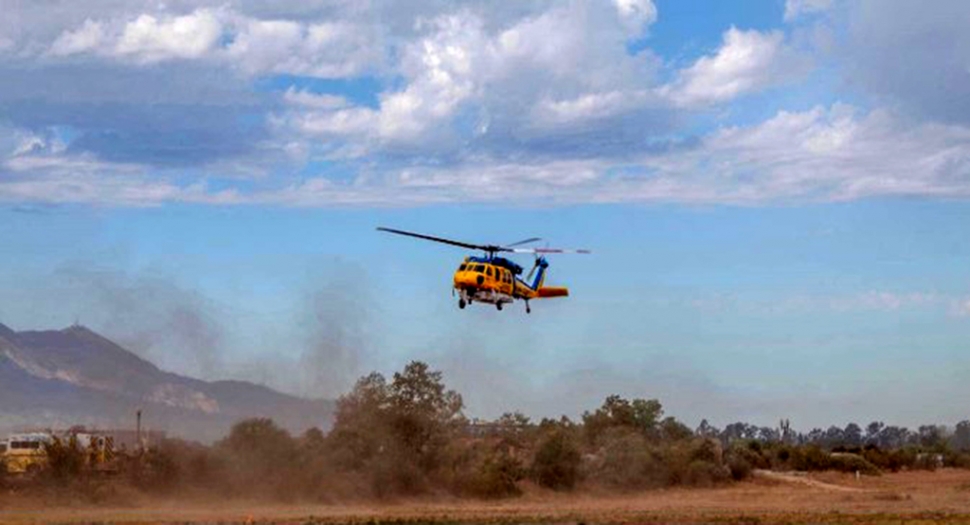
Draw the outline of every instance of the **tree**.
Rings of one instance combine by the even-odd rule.
[[[632,403],[618,395],[611,395],[606,398],[602,406],[593,413],[585,412],[583,418],[584,427],[591,442],[596,442],[602,433],[609,428],[622,427],[634,429],[646,436],[657,437],[658,424],[663,414],[662,406],[658,400],[633,399]]]
[[[775,429],[770,427],[764,426],[766,427],[760,427],[757,432],[757,439],[762,442],[766,443],[780,441],[780,437],[779,432]]]
[[[657,424],[664,412],[661,403],[655,399],[646,400],[642,399],[635,399],[632,403],[634,423],[635,428],[646,434],[648,434],[656,428]]]
[[[895,449],[900,448],[905,445],[910,441],[912,433],[906,427],[890,426],[886,426],[880,431],[879,435],[878,446],[885,449]]]
[[[758,430],[756,426],[741,422],[737,422],[727,425],[721,435],[722,442],[727,443],[739,440],[751,440],[756,439]]]
[[[721,432],[719,429],[709,423],[707,419],[703,419],[697,428],[695,432],[697,436],[702,437],[717,437]]]
[[[845,446],[854,447],[860,447],[863,442],[862,428],[855,423],[848,423],[843,432],[843,438]]]
[[[788,418],[779,421],[779,434],[780,438],[783,443],[790,444],[795,442],[797,438],[796,432],[792,429],[790,421]]]
[[[691,438],[694,434],[689,427],[677,420],[672,416],[668,416],[661,421],[659,425],[659,432],[661,440],[670,441],[676,441],[685,440]]]
[[[579,468],[581,460],[580,450],[570,435],[567,429],[561,427],[552,430],[542,439],[537,448],[533,459],[532,470],[533,476],[539,485],[556,490],[572,489],[579,478]]]
[[[951,440],[953,448],[957,450],[966,451],[970,450],[970,420],[964,420],[956,424]]]
[[[880,440],[880,436],[885,426],[884,422],[872,421],[866,428],[865,443],[879,446]]]
[[[372,473],[376,484],[383,491],[389,484],[403,491],[415,491],[423,484],[422,477],[433,471],[439,464],[440,457],[451,436],[460,429],[464,421],[461,411],[463,407],[462,396],[444,386],[441,372],[433,371],[423,362],[413,361],[395,375],[389,384],[381,374],[373,373],[359,380],[352,391],[338,400],[334,427],[328,439],[338,465],[354,470],[364,469]]]
[[[464,420],[462,415],[463,401],[460,395],[452,390],[446,390],[440,371],[431,371],[426,363],[414,361],[407,365],[402,373],[395,373],[390,388],[390,421],[398,444],[404,447],[407,452],[414,454],[423,468],[428,469],[435,467],[436,453],[451,432],[458,429]]]
[[[823,439],[824,445],[831,448],[836,446],[843,445],[845,441],[844,433],[842,429],[836,426],[832,425],[825,432]]]
[[[925,449],[940,452],[946,450],[946,437],[944,428],[936,425],[924,425],[919,427],[918,432],[919,445]]]
[[[236,481],[240,490],[262,492],[260,487],[270,487],[281,489],[283,480],[288,478],[297,464],[298,457],[297,444],[287,431],[277,426],[273,420],[266,418],[254,418],[241,421],[233,426],[228,436],[216,444],[216,448],[229,456],[228,466],[235,474],[230,478]]]
[[[358,380],[351,392],[339,398],[337,402],[333,428],[328,437],[328,441],[334,450],[338,465],[351,469],[359,469],[380,450],[385,447],[390,439],[387,418],[390,407],[390,390],[385,379],[381,374],[375,372]]]

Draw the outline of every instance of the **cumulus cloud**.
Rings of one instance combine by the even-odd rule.
[[[832,7],[834,0],[786,0],[785,4],[784,21],[790,21],[795,19],[802,15],[827,11]]]
[[[452,116],[461,102],[475,94],[476,86],[475,77],[481,74],[478,54],[484,51],[485,45],[481,20],[471,15],[453,15],[440,17],[427,23],[434,29],[430,35],[407,46],[404,52],[403,72],[411,80],[405,89],[382,95],[378,126],[378,132],[382,137],[392,140],[407,140],[416,138],[437,122]]]
[[[418,36],[401,47],[398,71],[404,81],[402,86],[379,93],[376,107],[365,106],[320,108],[297,102],[292,94],[286,98],[293,108],[276,120],[302,133],[333,138],[343,133],[358,142],[352,153],[376,152],[452,155],[462,149],[475,148],[502,154],[508,150],[528,148],[529,143],[564,139],[591,144],[605,135],[616,144],[628,140],[616,134],[629,128],[606,125],[655,105],[660,98],[646,88],[652,84],[657,61],[648,53],[631,55],[625,46],[623,17],[637,17],[646,25],[650,3],[621,4],[615,14],[584,3],[561,5],[506,26],[492,27],[480,14],[466,10],[422,20],[417,24]]]
[[[281,19],[261,19],[245,15],[227,8],[199,8],[183,15],[142,13],[130,21],[119,18],[100,20],[87,19],[80,27],[63,31],[48,49],[48,56],[62,57],[85,53],[149,64],[170,60],[205,60],[235,68],[252,76],[276,73],[335,78],[344,78],[378,67],[382,61],[379,30],[375,27],[342,21],[313,23]]]
[[[51,46],[50,50],[50,54],[57,56],[64,56],[87,52],[98,48],[102,43],[106,36],[101,23],[87,18],[82,26],[75,30],[63,32]]]
[[[237,66],[251,74],[281,73],[332,78],[342,78],[356,75],[379,66],[382,60],[379,37],[374,28],[345,22],[333,22],[306,24],[285,20],[262,20],[250,18],[240,18],[233,41],[225,50],[226,57]]]
[[[662,18],[652,0],[517,4],[485,8],[473,2],[446,5],[247,3],[156,4],[107,0],[88,9],[59,5],[45,25],[42,11],[26,5],[22,18],[39,22],[17,33],[8,19],[0,22],[0,32],[15,38],[18,61],[0,61],[0,109],[15,132],[0,141],[0,198],[155,205],[163,202],[264,203],[301,206],[531,200],[546,202],[724,202],[747,204],[795,200],[841,200],[883,195],[968,196],[968,126],[962,114],[965,68],[963,22],[957,5],[944,0],[920,12],[887,13],[866,1],[849,9],[831,9],[826,24],[846,14],[845,31],[832,31],[837,60],[821,61],[792,26],[773,30],[727,29],[718,48],[681,68],[650,50],[649,28]],[[822,64],[812,79],[844,65],[843,76],[877,96],[852,108],[838,103],[786,112],[780,98],[765,94],[762,122],[750,122],[739,99],[803,79],[813,63]],[[830,7],[827,2],[788,1],[788,18]],[[837,51],[847,43],[860,43],[851,53]],[[912,49],[898,49],[897,40],[910,42]]]
[[[875,196],[970,196],[970,128],[937,124],[916,125],[885,110],[863,111],[839,103],[829,108],[819,107],[803,112],[780,112],[766,121],[747,127],[723,127],[696,141],[677,143],[657,152],[646,152],[624,162],[600,158],[521,161],[475,156],[446,165],[380,166],[363,167],[352,181],[334,182],[321,173],[281,187],[260,187],[248,192],[209,193],[204,186],[178,186],[170,183],[145,187],[146,195],[136,192],[133,180],[106,179],[104,192],[92,187],[89,193],[73,193],[66,168],[60,174],[0,184],[0,194],[11,200],[30,196],[43,200],[99,198],[153,204],[170,201],[233,203],[264,203],[299,206],[358,205],[414,205],[448,202],[528,202],[559,203],[598,202],[663,202],[756,204],[774,202],[842,201]],[[85,159],[29,156],[6,166],[25,175],[66,162],[84,162]],[[317,123],[319,132],[343,133],[355,125],[350,115],[345,123],[338,120]]]
[[[722,45],[715,54],[702,57],[689,67],[679,73],[679,78],[671,85],[665,86],[659,91],[681,106],[695,106],[726,102],[745,94],[759,91],[786,81],[804,71],[807,66],[806,60],[785,45],[783,35],[780,31],[760,32],[756,30],[745,31],[732,27],[723,34]]]
[[[640,198],[652,197],[673,200],[750,203],[783,200],[848,200],[879,195],[970,196],[970,128],[935,124],[915,125],[883,109],[864,113],[848,105],[836,104],[828,108],[819,107],[803,112],[780,112],[770,119],[754,126],[723,128],[705,138],[698,147],[688,151],[679,151],[645,160],[645,166],[651,167],[649,182],[640,183]],[[623,185],[634,200],[638,183],[627,181]]]
[[[614,0],[617,11],[625,27],[630,34],[637,35],[644,30],[644,28],[654,23],[657,19],[658,14],[657,9],[652,0]]]
[[[222,33],[222,25],[214,13],[207,9],[198,9],[190,14],[160,19],[152,15],[144,14],[125,25],[115,48],[116,54],[134,56],[138,60],[150,62],[174,58],[198,58],[210,52],[216,45]]]

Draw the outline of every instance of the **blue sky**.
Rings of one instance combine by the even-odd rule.
[[[101,0],[80,5],[18,6],[0,22],[0,260],[0,321],[19,329],[59,327],[79,319],[168,369],[206,378],[242,377],[302,395],[335,396],[371,369],[390,373],[411,358],[427,359],[465,394],[469,414],[488,417],[517,408],[535,416],[576,415],[611,394],[660,398],[671,413],[694,425],[704,416],[720,425],[742,419],[766,425],[787,416],[800,428],[876,419],[907,425],[965,420],[970,331],[970,105],[970,39],[964,32],[970,13],[960,2],[910,3],[821,0],[775,0],[758,2],[631,0],[577,2],[350,4],[338,2],[121,2]],[[376,233],[379,224],[480,242],[510,242],[534,234],[562,246],[592,248],[594,256],[555,257],[549,281],[570,286],[573,298],[536,305],[533,312],[456,309],[448,284],[463,251]]]

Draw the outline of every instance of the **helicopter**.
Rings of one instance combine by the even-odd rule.
[[[485,252],[483,256],[466,256],[454,274],[452,294],[459,297],[458,306],[461,310],[474,302],[494,305],[500,312],[504,305],[519,300],[524,301],[526,313],[531,313],[530,300],[569,296],[568,288],[544,286],[544,281],[549,264],[545,254],[563,253],[590,254],[590,250],[581,249],[573,250],[553,248],[525,248],[521,246],[541,241],[542,239],[533,237],[502,246],[469,243],[418,233],[377,226],[378,231],[417,238]],[[535,263],[524,280],[518,277],[525,271],[522,266],[504,257],[499,257],[499,253],[535,254]]]

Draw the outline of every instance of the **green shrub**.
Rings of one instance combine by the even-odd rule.
[[[661,486],[666,484],[666,469],[654,456],[645,438],[641,434],[630,432],[615,433],[604,438],[604,446],[602,450],[602,461],[591,473],[595,480],[613,488],[624,489],[638,489],[653,486]]]
[[[56,438],[52,442],[45,444],[48,460],[48,466],[45,472],[45,476],[59,483],[67,483],[77,479],[81,476],[85,466],[85,453],[79,445],[75,436],[71,435],[66,441]]]
[[[739,456],[730,456],[727,461],[727,466],[729,470],[731,478],[737,481],[741,481],[750,477],[753,470],[753,467],[750,462],[743,457]]]
[[[727,480],[730,475],[730,471],[726,467],[708,461],[700,460],[694,460],[689,464],[685,480],[686,483],[692,486],[705,487],[709,487]]]
[[[801,471],[819,471],[828,470],[830,465],[830,458],[829,454],[816,445],[811,444],[793,450],[790,459],[790,464],[793,469]]]
[[[880,474],[880,469],[868,461],[862,456],[851,453],[832,453],[829,459],[829,469],[844,472],[858,472],[868,475],[876,475]]]
[[[568,490],[574,487],[579,478],[579,470],[581,459],[580,450],[570,435],[563,429],[554,429],[539,444],[535,453],[531,470],[534,479],[541,486],[557,490]]]
[[[522,463],[516,458],[505,450],[493,450],[484,456],[475,475],[467,486],[467,492],[474,496],[486,498],[500,498],[520,495],[521,491],[517,484],[523,478],[525,473]]]
[[[720,443],[716,440],[708,438],[694,440],[690,453],[691,460],[698,461],[702,461],[718,465],[723,464],[723,452]]]
[[[772,467],[772,463],[764,454],[769,452],[762,449],[757,450],[745,444],[733,444],[724,454],[724,461],[731,471],[731,475],[734,479],[739,480],[749,477],[752,469],[768,469]],[[784,449],[787,458],[789,451]]]
[[[946,465],[955,468],[970,469],[970,453],[964,452],[953,452],[946,455]]]
[[[364,469],[369,476],[371,491],[375,496],[381,498],[399,494],[406,495],[415,495],[428,491],[428,481],[423,471],[401,451],[390,450],[376,456],[365,465]]]

